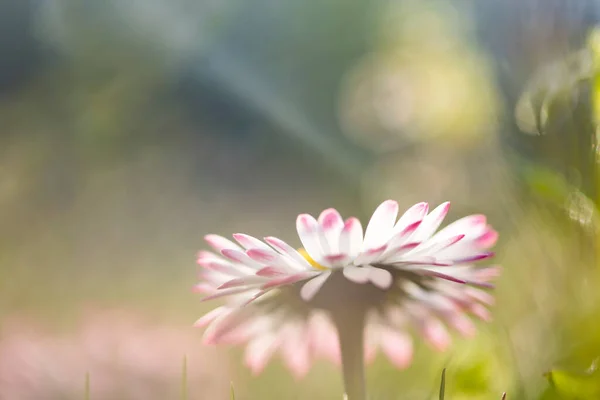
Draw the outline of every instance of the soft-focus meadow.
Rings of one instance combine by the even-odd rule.
[[[510,399],[600,399],[600,373],[593,368],[600,355],[600,272],[596,257],[600,188],[597,176],[597,120],[600,116],[600,31],[593,30],[600,17],[600,3],[594,0],[447,0],[345,1],[139,0],[1,0],[0,9],[0,399],[228,399],[232,382],[237,400],[341,399],[341,377],[333,365],[319,362],[303,381],[295,381],[277,359],[257,378],[244,367],[240,349],[204,347],[193,322],[211,307],[191,291],[197,279],[196,255],[206,233],[246,232],[258,237],[274,235],[299,245],[294,231],[296,214],[335,207],[345,214],[367,218],[378,203],[390,197],[406,208],[417,202],[452,202],[451,217],[483,212],[500,233],[496,261],[504,266],[491,324],[481,326],[475,340],[456,339],[450,351],[441,355],[418,343],[413,365],[401,372],[381,358],[367,370],[372,399],[436,399],[442,368],[447,368],[446,399],[498,399],[504,390]]]

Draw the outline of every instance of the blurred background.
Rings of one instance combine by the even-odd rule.
[[[205,348],[192,323],[210,307],[190,290],[196,281],[195,255],[207,233],[246,232],[258,237],[274,235],[295,243],[295,215],[335,206],[345,215],[359,215],[364,223],[378,202],[392,197],[405,209],[414,203],[452,201],[451,219],[470,213],[484,213],[501,234],[496,254],[505,271],[498,285],[494,324],[483,326],[476,340],[455,342],[451,352],[440,355],[418,345],[414,365],[399,372],[381,358],[367,373],[374,399],[436,399],[441,369],[447,367],[447,396],[453,399],[496,399],[505,390],[509,399],[600,399],[600,376],[593,364],[600,355],[600,276],[596,257],[599,201],[597,120],[600,116],[600,30],[600,3],[596,0],[334,0],[326,1],[220,0],[0,0],[0,400],[82,399],[87,382],[91,399],[228,399],[231,381],[238,399],[340,399],[341,379],[333,365],[318,363],[303,383],[294,381],[276,360],[256,379],[243,367],[239,349]]]

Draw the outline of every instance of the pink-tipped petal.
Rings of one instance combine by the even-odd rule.
[[[244,276],[245,275],[240,269],[235,267],[229,262],[225,260],[219,259],[213,260],[203,260],[200,262],[202,266],[209,270],[216,271],[229,276],[236,277]]]
[[[341,365],[341,359],[338,336],[335,328],[326,315],[320,312],[313,312],[308,323],[310,331],[310,338],[315,356],[322,355],[326,359],[337,365]]]
[[[232,279],[224,283],[218,287],[219,290],[231,288],[247,286],[252,285],[258,285],[264,283],[266,280],[266,278],[259,276],[249,275],[239,278]]]
[[[207,251],[202,250],[197,253],[197,263],[201,265],[202,265],[203,262],[206,262],[220,259],[220,257],[213,253],[208,251]]]
[[[494,297],[490,294],[481,290],[474,288],[465,288],[464,294],[474,300],[489,306],[493,306],[495,303]]]
[[[431,239],[428,241],[423,243],[419,246],[411,251],[404,254],[404,256],[408,259],[415,256],[422,255],[431,255],[436,253],[457,243],[462,240],[465,236],[463,233],[458,235],[438,240]]]
[[[488,267],[475,270],[474,275],[476,280],[484,281],[486,282],[497,278],[500,276],[502,269],[500,266],[490,266],[492,267]]]
[[[493,252],[485,252],[461,259],[455,261],[456,264],[461,264],[480,261],[486,259],[493,257],[496,254]]]
[[[444,351],[450,346],[451,340],[449,333],[440,321],[436,319],[430,318],[425,323],[422,328],[423,334],[429,344],[433,346],[433,348],[439,351]]]
[[[389,329],[382,329],[381,334],[380,343],[381,349],[395,367],[401,369],[407,368],[411,364],[413,353],[412,342],[411,337],[403,333],[393,331]]]
[[[335,268],[335,267],[339,267],[344,265],[347,264],[350,259],[350,257],[346,254],[332,254],[334,255],[329,255],[325,257],[325,258],[330,265]]]
[[[328,244],[329,254],[334,254],[339,252],[339,244],[340,234],[344,226],[344,222],[341,216],[337,210],[331,208],[322,212],[319,217],[318,221],[322,231]]]
[[[426,216],[429,208],[428,204],[424,202],[416,204],[407,210],[398,220],[394,227],[394,232],[397,233],[401,232],[406,229],[410,225],[419,222]]]
[[[382,259],[384,254],[387,249],[387,243],[379,247],[369,249],[362,252],[357,256],[354,262],[355,265],[364,265],[369,264],[376,263]]]
[[[289,275],[286,271],[280,268],[271,266],[268,266],[263,268],[256,272],[257,277],[258,276],[265,277],[280,277]]]
[[[302,214],[298,216],[296,225],[298,234],[305,250],[310,256],[314,260],[319,263],[323,263],[324,255],[330,252],[328,248],[323,249],[323,244],[327,244],[318,222],[311,216],[307,214]]]
[[[298,269],[310,269],[311,267],[304,257],[295,249],[282,240],[275,237],[266,237],[265,241],[274,248],[281,254],[290,257],[297,265],[290,266],[293,268]]]
[[[489,310],[482,305],[480,304],[472,304],[469,308],[470,313],[485,322],[491,322],[492,320],[492,316]]]
[[[476,333],[476,329],[472,321],[462,313],[455,313],[457,314],[447,317],[447,323],[462,335],[465,337],[470,338],[474,337]]]
[[[221,306],[214,309],[207,313],[196,321],[193,326],[197,328],[204,328],[212,322],[217,318],[229,310],[226,306]]]
[[[254,313],[246,307],[242,309],[237,309],[224,313],[215,319],[208,327],[205,331],[203,337],[203,344],[216,344],[220,342],[221,338],[226,337],[228,334],[241,327],[245,322],[254,317]]]
[[[291,284],[304,280],[308,279],[316,274],[314,273],[299,273],[280,278],[276,278],[270,281],[261,287],[263,290]]]
[[[453,222],[438,232],[434,237],[441,239],[462,234],[467,234],[468,239],[480,237],[486,231],[486,217],[483,215],[469,215]]]
[[[256,269],[261,268],[261,264],[251,259],[244,251],[231,249],[225,249],[220,253],[225,257],[235,262],[243,265],[252,269]]]
[[[416,231],[422,222],[423,221],[419,220],[410,224],[400,231],[394,234],[390,240],[388,244],[389,245],[389,249],[388,253],[392,252],[397,248],[402,247],[409,242],[410,242],[413,235]]]
[[[480,247],[485,249],[493,247],[496,243],[498,239],[498,233],[494,230],[490,228],[485,232],[485,233],[478,238],[476,240],[477,245]]]
[[[205,297],[200,300],[203,302],[208,301],[227,296],[240,293],[247,292],[249,288],[231,288],[229,289],[222,289],[211,295]]]
[[[245,361],[248,366],[254,375],[260,374],[266,366],[279,345],[279,339],[274,335],[268,335],[266,336],[259,337],[249,343],[246,349],[245,356]]]
[[[332,273],[330,271],[326,271],[312,279],[306,282],[302,287],[300,293],[302,299],[307,302],[311,301],[318,292],[329,277]]]
[[[450,207],[450,203],[446,202],[435,208],[433,211],[423,218],[422,222],[416,231],[411,238],[412,241],[423,241],[428,240],[439,227],[443,221],[448,212]]]
[[[209,284],[205,283],[200,283],[193,286],[192,291],[195,293],[210,294],[212,294],[216,291],[215,287]]]
[[[225,249],[229,249],[242,250],[239,246],[233,242],[221,236],[213,234],[205,235],[205,241],[219,253]]]
[[[238,233],[233,234],[234,239],[242,246],[247,250],[254,249],[254,248],[267,250],[271,249],[267,245],[258,239],[246,234]]]
[[[278,260],[279,256],[276,252],[270,249],[267,250],[263,249],[254,248],[246,251],[246,253],[251,259],[262,264],[267,264],[272,263]]]
[[[310,349],[307,335],[304,329],[301,327],[294,326],[285,330],[284,334],[282,336],[284,341],[282,345],[282,355],[285,363],[296,379],[301,379],[307,374],[311,366]]]
[[[367,249],[377,248],[387,243],[391,236],[398,212],[398,202],[391,200],[386,200],[375,210],[366,228],[363,246],[363,251]]]
[[[363,230],[360,221],[356,218],[353,217],[346,220],[340,236],[339,245],[339,249],[340,253],[348,254],[352,258],[356,257],[360,253],[363,243]]]

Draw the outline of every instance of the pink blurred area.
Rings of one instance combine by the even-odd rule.
[[[31,319],[20,317],[9,319],[2,325],[0,340],[0,400],[85,399],[86,373],[89,378],[89,399],[166,399],[181,398],[185,379],[188,399],[226,399],[229,391],[228,365],[225,358],[216,356],[216,350],[202,346],[197,337],[198,333],[190,328],[155,322],[140,314],[123,310],[98,310],[88,313],[71,331],[62,333],[54,332]]]

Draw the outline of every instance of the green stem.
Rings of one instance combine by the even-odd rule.
[[[357,318],[354,314],[352,319],[335,318],[335,324],[338,331],[342,362],[343,378],[346,400],[367,400],[366,392],[364,352],[364,317]]]

